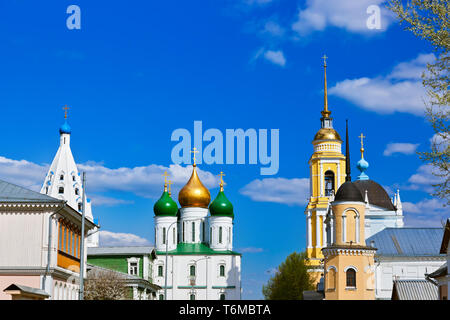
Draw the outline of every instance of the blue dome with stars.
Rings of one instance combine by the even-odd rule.
[[[60,134],[71,134],[71,128],[68,124],[66,120],[65,123],[62,125],[61,126],[59,130]]]

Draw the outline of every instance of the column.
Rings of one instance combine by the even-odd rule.
[[[326,235],[327,237],[326,232],[326,225],[323,221],[322,226],[323,233],[322,240],[323,247],[326,247],[327,240]],[[323,220],[325,220],[325,216],[323,216]]]
[[[321,226],[320,221],[320,217],[317,211],[316,212],[316,248],[320,248],[321,247],[320,238],[320,230]]]
[[[340,163],[338,159],[337,166],[337,185],[335,189],[335,194],[336,192],[337,191],[341,184],[341,178]]]
[[[308,211],[307,216],[307,248],[312,248],[312,216],[311,211]]]
[[[323,197],[323,189],[324,191],[323,184],[323,165],[319,160],[320,172],[319,179],[320,183],[319,186],[320,184],[319,196],[322,197]]]

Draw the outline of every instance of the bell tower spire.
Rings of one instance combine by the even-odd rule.
[[[327,64],[326,59],[328,58],[325,54],[322,58],[324,59],[324,66],[323,64],[324,70],[324,110],[320,113],[322,113],[323,118],[329,118],[331,114],[331,111],[328,110],[328,105],[327,86],[327,72],[326,74],[327,68]]]

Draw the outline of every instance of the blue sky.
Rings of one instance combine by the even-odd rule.
[[[349,119],[353,178],[357,176],[355,165],[359,157],[359,133],[366,135],[365,156],[371,165],[366,174],[386,188],[390,195],[399,187],[403,200],[406,226],[440,226],[440,220],[449,215],[442,202],[429,196],[430,183],[436,180],[414,152],[427,150],[434,133],[424,117],[420,73],[434,57],[430,46],[403,29],[383,7],[383,0],[326,0],[290,1],[275,0],[181,1],[136,1],[126,4],[109,1],[42,1],[38,3],[18,0],[0,2],[0,35],[3,41],[0,63],[0,102],[3,120],[0,129],[0,178],[38,191],[58,146],[58,129],[63,121],[62,105],[70,105],[69,122],[72,128],[71,148],[80,170],[86,170],[88,179],[87,191],[93,202],[93,214],[101,223],[103,244],[153,244],[153,205],[161,192],[164,169],[173,175],[175,194],[187,182],[191,169],[174,165],[170,153],[175,144],[170,138],[174,129],[183,128],[193,132],[194,120],[202,121],[204,130],[215,127],[225,133],[225,129],[280,129],[279,172],[273,176],[260,176],[260,165],[200,165],[201,177],[215,198],[218,191],[218,172],[225,171],[226,193],[235,208],[235,250],[243,252],[243,298],[262,299],[261,286],[288,254],[305,249],[305,218],[303,213],[308,195],[308,161],[312,151],[312,140],[320,125],[320,112],[323,106],[323,54],[328,56],[329,105],[336,129],[345,137],[345,119]],[[382,30],[368,30],[366,8],[372,4],[380,5]],[[69,30],[66,26],[67,6],[77,4],[81,10],[81,30]]]

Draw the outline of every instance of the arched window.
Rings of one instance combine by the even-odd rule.
[[[195,242],[195,222],[192,222],[192,242]]]
[[[81,211],[82,211],[82,203],[80,203],[82,202],[78,203],[78,210]]]
[[[195,298],[195,294],[190,294],[190,300],[197,300]]]
[[[64,180],[64,176],[62,173],[60,176],[60,181],[63,181]]]
[[[183,222],[182,225],[182,241],[185,242],[185,222]]]
[[[226,276],[225,275],[225,267],[224,265],[220,265],[219,270],[219,275],[222,277]]]
[[[76,180],[75,176],[72,176],[72,180],[75,181]]]
[[[79,189],[77,188],[75,188],[75,195],[79,195]]]
[[[206,222],[202,221],[202,242],[205,242],[205,223]]]
[[[159,295],[159,300],[164,300],[164,295],[162,294]]]
[[[329,290],[333,290],[335,289],[336,279],[336,271],[334,267],[330,267],[327,273],[327,285],[326,289]]]
[[[167,228],[163,227],[162,232],[163,234],[162,239],[163,239],[162,243],[165,244],[166,244],[166,229]]]
[[[64,194],[64,187],[59,187],[58,192],[60,194]]]
[[[176,231],[174,227],[173,229],[173,244],[177,243],[176,242]]]
[[[227,300],[225,298],[225,294],[223,293],[221,294],[220,295],[220,300]]]
[[[348,268],[346,272],[346,287],[356,287],[356,271],[352,268]]]
[[[210,227],[210,244],[212,241],[212,227]]]
[[[195,275],[195,265],[191,265],[190,268],[190,276],[194,277]]]
[[[160,265],[158,267],[158,275],[159,277],[163,277],[163,267],[164,266]]]
[[[219,242],[221,245],[222,241],[222,227],[219,227]]]
[[[328,171],[325,172],[325,196],[329,196],[334,192],[335,186],[334,182],[335,180],[335,176],[333,171],[328,170]]]

